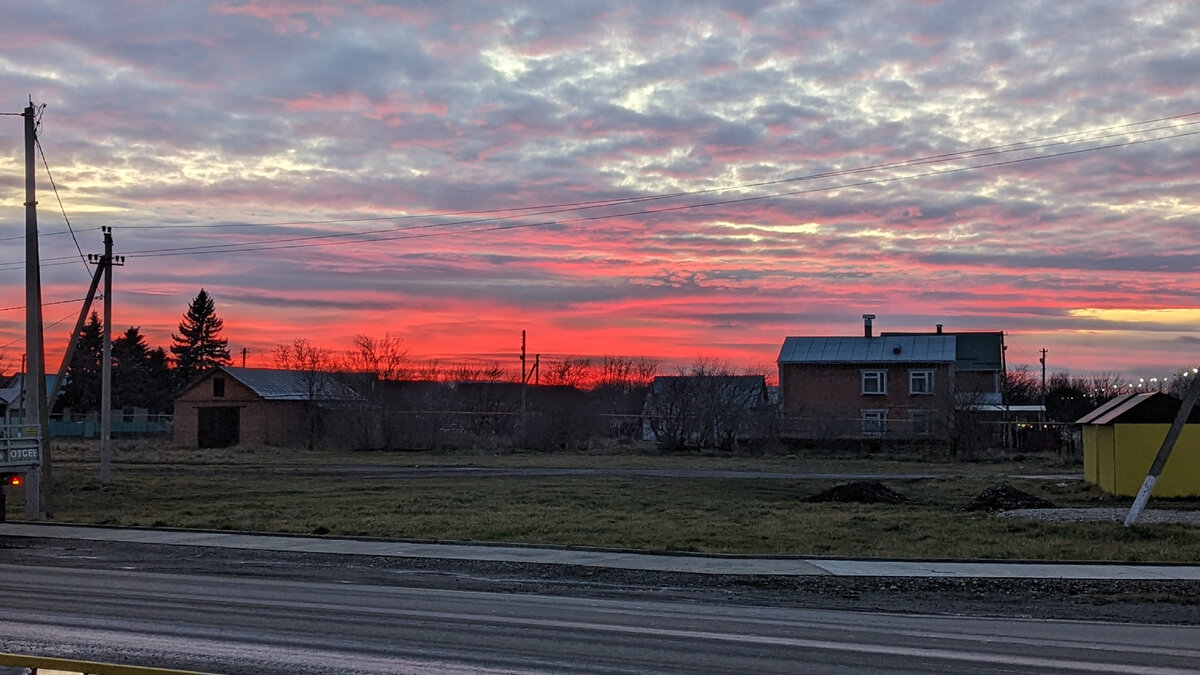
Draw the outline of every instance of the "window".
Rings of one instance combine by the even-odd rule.
[[[932,412],[929,410],[911,410],[909,413],[909,418],[913,435],[920,436],[928,436],[931,432]]]
[[[930,370],[909,370],[910,382],[910,394],[917,395],[934,394],[934,371]]]
[[[885,434],[887,430],[887,410],[883,409],[872,409],[870,410],[862,410],[861,427],[864,436],[879,436]]]
[[[225,397],[225,382],[224,378],[218,377],[214,377],[213,381],[213,397]]]
[[[862,373],[862,392],[864,395],[871,394],[887,394],[887,372],[882,370],[864,370]]]

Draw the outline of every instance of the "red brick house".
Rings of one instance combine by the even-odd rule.
[[[872,315],[865,315],[864,337],[786,337],[778,359],[780,382],[781,431],[783,437],[815,439],[826,438],[947,438],[955,412],[1000,404],[1004,370],[1002,332],[943,332],[940,325],[931,333],[871,333]]]
[[[183,447],[215,448],[242,445],[298,446],[311,445],[316,438],[326,436],[338,416],[328,414],[360,399],[353,390],[333,374],[218,366],[187,387],[174,401],[174,443]]]
[[[793,438],[860,438],[937,436],[945,426],[949,413],[954,407],[955,338],[951,336],[883,336],[877,337],[787,337],[778,358],[781,405],[781,436]]]

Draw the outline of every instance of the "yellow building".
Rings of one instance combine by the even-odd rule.
[[[1082,427],[1085,480],[1112,494],[1134,497],[1140,489],[1178,411],[1182,400],[1163,393],[1145,393],[1117,396],[1077,421]],[[1200,497],[1200,408],[1195,406],[1152,492],[1154,497]]]

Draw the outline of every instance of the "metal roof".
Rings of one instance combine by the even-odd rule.
[[[956,370],[961,371],[1002,371],[1004,367],[1004,349],[1003,332],[995,331],[967,331],[961,332],[926,333],[882,332],[881,337],[908,335],[949,335],[956,338]]]
[[[1087,424],[1091,423],[1102,424],[1108,423],[1105,421],[1096,421],[1102,417],[1110,419],[1109,413],[1121,406],[1121,413],[1136,405],[1141,400],[1130,403],[1131,400],[1141,398],[1142,400],[1150,394],[1133,394],[1119,395],[1105,402],[1098,407],[1077,420],[1076,424]]]
[[[948,335],[908,335],[904,336],[858,337],[786,337],[777,360],[779,364],[818,363],[913,363],[954,362],[956,358],[956,337]]]
[[[257,395],[266,400],[345,400],[358,398],[358,394],[350,387],[330,373],[320,372],[316,373],[271,369],[258,369],[223,366],[219,369],[250,389]]]
[[[1138,424],[1169,424],[1173,422],[1179,411],[1182,401],[1174,396],[1159,392],[1144,393],[1119,396],[1107,402],[1078,420],[1077,423],[1099,425],[1119,423]],[[1200,407],[1193,406],[1186,421],[1187,424],[1200,424]]]

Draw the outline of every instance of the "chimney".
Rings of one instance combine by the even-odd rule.
[[[940,324],[936,324],[936,334],[940,335],[943,334],[943,324],[938,323]]]
[[[872,330],[872,320],[876,318],[876,315],[872,314],[863,314],[862,317],[864,321],[864,337],[869,338],[873,337]]]

